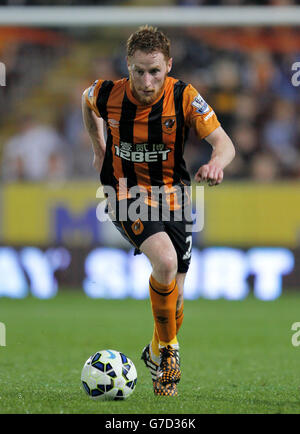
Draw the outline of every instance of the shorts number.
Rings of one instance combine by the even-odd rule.
[[[189,245],[188,249],[184,255],[183,258],[183,260],[189,259],[191,257],[192,243],[192,235],[191,235],[186,238],[186,243],[190,244]]]

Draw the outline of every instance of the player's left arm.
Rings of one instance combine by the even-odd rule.
[[[209,186],[217,185],[221,183],[224,175],[223,171],[226,166],[232,161],[235,155],[235,149],[233,144],[231,140],[221,126],[219,126],[204,139],[212,146],[213,150],[210,161],[206,164],[200,167],[195,175],[196,182],[207,181]]]
[[[206,102],[193,86],[190,84],[184,89],[183,100],[183,109],[187,126],[194,128],[200,140],[204,139],[212,146],[213,150],[211,158],[209,162],[199,168],[195,176],[196,182],[207,181],[210,186],[221,184],[224,175],[223,170],[233,159],[235,155],[235,151],[233,143],[221,126],[213,109]]]

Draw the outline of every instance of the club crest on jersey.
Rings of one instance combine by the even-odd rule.
[[[191,104],[197,109],[196,111],[200,114],[204,114],[208,112],[209,111],[209,107],[205,100],[202,98],[200,94],[198,94],[194,99],[192,103]]]
[[[176,129],[176,117],[174,116],[163,116],[162,119],[162,129],[164,133],[168,134],[172,134]]]

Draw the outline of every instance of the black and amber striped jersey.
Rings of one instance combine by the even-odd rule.
[[[103,185],[114,186],[120,200],[120,178],[127,178],[127,188],[138,185],[150,190],[152,186],[166,186],[170,188],[175,185],[190,185],[190,177],[187,171],[183,155],[189,128],[194,127],[199,138],[203,139],[216,129],[220,124],[213,110],[204,100],[193,86],[171,77],[167,77],[161,95],[150,105],[142,105],[136,100],[131,91],[129,80],[125,78],[117,81],[98,80],[86,91],[85,95],[88,106],[100,117],[104,119],[107,129],[106,151],[102,170],[100,178]]]

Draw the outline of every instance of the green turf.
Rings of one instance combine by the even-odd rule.
[[[175,398],[154,396],[150,377],[140,358],[140,352],[152,334],[152,320],[149,301],[88,299],[82,292],[60,291],[59,295],[50,300],[38,300],[31,297],[22,300],[0,299],[0,321],[6,323],[7,337],[7,347],[0,347],[0,413],[138,413],[198,413],[300,413],[300,347],[293,347],[291,325],[300,321],[300,294],[286,295],[272,302],[263,302],[251,297],[243,301],[233,302],[222,300],[211,301],[202,299],[185,302],[185,318],[180,334],[182,366],[182,379],[178,386],[179,396]],[[135,393],[126,401],[110,402],[94,401],[85,395],[80,386],[80,375],[83,364],[90,355],[100,349],[115,349],[123,352],[135,362],[138,373],[138,381]]]

